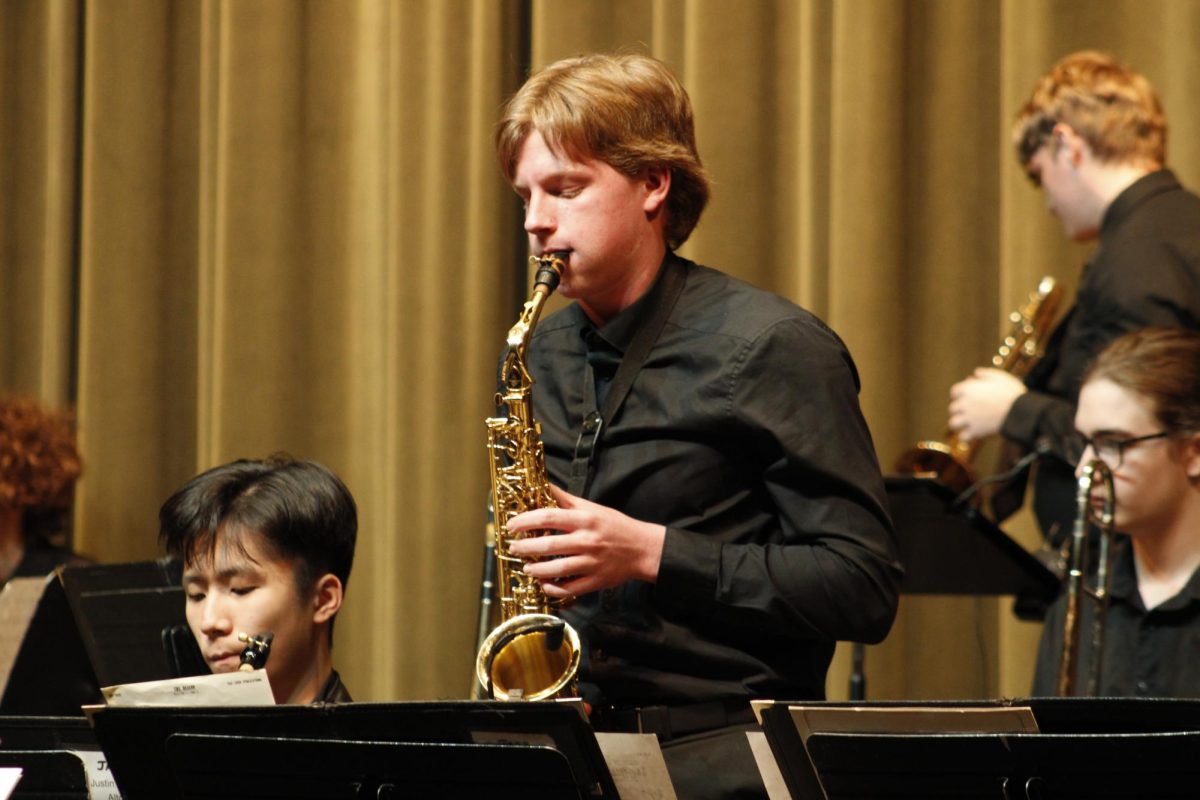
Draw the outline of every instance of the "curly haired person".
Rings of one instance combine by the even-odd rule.
[[[67,511],[71,504],[75,483],[82,471],[82,462],[76,447],[74,415],[69,411],[49,409],[29,398],[8,397],[0,399],[0,584],[12,578],[47,574],[60,565],[85,561],[57,540],[62,536]]]

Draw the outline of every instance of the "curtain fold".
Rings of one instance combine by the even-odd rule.
[[[679,73],[696,106],[700,152],[714,180],[714,198],[683,254],[789,297],[827,320],[845,339],[861,371],[863,405],[884,470],[911,443],[942,434],[949,386],[992,355],[1008,314],[1047,273],[1073,288],[1088,250],[1068,243],[1012,159],[1008,125],[1036,78],[1063,54],[1087,47],[1108,50],[1147,74],[1161,91],[1170,123],[1168,158],[1186,184],[1200,187],[1200,65],[1198,0],[1116,0],[1087,4],[1057,0],[467,0],[10,1],[0,12],[0,388],[77,404],[87,471],[76,496],[76,544],[109,562],[155,557],[158,506],[195,472],[228,460],[283,451],[324,462],[343,476],[360,504],[359,554],[337,631],[337,663],[357,699],[462,698],[470,688],[487,482],[483,420],[491,411],[496,354],[524,296],[527,271],[519,206],[493,161],[491,126],[528,67],[589,50],[637,49],[660,56]],[[1039,626],[1014,621],[1006,599],[904,597],[898,625],[885,643],[868,651],[869,696],[918,698],[1020,695],[1028,689]],[[847,658],[842,650],[829,679],[830,696],[845,697]],[[1009,530],[1029,547],[1037,538],[1026,517]]]
[[[79,31],[78,6],[73,3],[10,2],[0,10],[0,178],[0,389],[39,397],[58,406],[68,402],[73,392],[76,288],[75,261],[77,190],[77,135]]]

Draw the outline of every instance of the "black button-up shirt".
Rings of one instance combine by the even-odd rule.
[[[1024,378],[1029,391],[1014,402],[1000,428],[1004,437],[1032,450],[1040,440],[1050,445],[1058,459],[1042,461],[1036,476],[1035,511],[1044,534],[1056,527],[1055,542],[1069,535],[1075,512],[1074,464],[1084,449],[1074,430],[1075,407],[1084,372],[1093,358],[1111,341],[1131,331],[1155,325],[1200,328],[1200,198],[1183,188],[1169,169],[1148,173],[1125,189],[1109,206],[1102,221],[1098,245],[1082,275],[1073,307],[1058,325],[1046,345],[1045,357]],[[1001,519],[1020,507],[1020,491],[1015,491],[993,506]]]
[[[835,640],[879,641],[887,632],[895,615],[901,574],[874,448],[857,401],[857,372],[841,340],[817,318],[783,299],[669,254],[655,284],[643,297],[597,330],[575,304],[544,320],[536,330],[528,352],[535,417],[541,424],[548,472],[554,484],[569,486],[573,464],[590,475],[586,497],[639,519],[668,526],[657,584],[633,582],[583,597],[564,615],[583,637],[582,690],[590,702],[632,705],[749,697],[821,698]],[[594,421],[617,368],[640,328],[667,299],[667,270],[681,273],[683,287],[662,331],[612,419],[605,421],[594,447],[579,446],[588,419]]]
[[[1132,547],[1127,537],[1119,537],[1112,555],[1110,604],[1104,630],[1104,651],[1098,695],[1108,697],[1200,697],[1200,571],[1196,572],[1178,594],[1150,610],[1145,609],[1138,587]],[[1033,688],[1033,695],[1054,695],[1063,640],[1062,627],[1066,609],[1065,593],[1051,607],[1043,630]],[[1080,618],[1081,638],[1076,677],[1077,692],[1085,691],[1093,658],[1091,640],[1095,615],[1093,602],[1081,598]]]

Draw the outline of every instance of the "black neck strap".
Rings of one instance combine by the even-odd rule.
[[[665,272],[660,278],[661,284],[656,287],[654,304],[648,308],[646,319],[636,332],[615,373],[599,412],[593,411],[585,417],[576,445],[570,473],[567,491],[577,496],[586,496],[592,472],[591,463],[604,431],[613,419],[630,390],[637,375],[649,356],[682,292],[685,281],[685,269],[673,256],[668,256],[662,268]]]

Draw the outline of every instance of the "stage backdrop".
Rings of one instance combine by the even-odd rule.
[[[360,549],[337,635],[336,660],[358,699],[460,698],[469,687],[487,487],[483,419],[490,411],[495,356],[525,294],[526,268],[518,205],[496,169],[489,134],[500,107],[530,68],[582,51],[632,49],[656,54],[678,71],[697,108],[700,150],[715,181],[714,201],[683,254],[783,294],[823,316],[848,342],[863,378],[862,402],[884,467],[908,444],[943,431],[948,387],[994,351],[1006,316],[1046,273],[1073,287],[1088,251],[1067,243],[1014,162],[1008,140],[1009,121],[1037,77],[1058,57],[1083,47],[1108,50],[1145,72],[1162,92],[1171,125],[1169,160],[1187,184],[1200,187],[1200,3],[1186,0],[1084,2],[901,0],[534,0],[198,0],[4,0],[0,5],[0,388],[77,405],[87,472],[78,489],[74,539],[79,550],[106,561],[156,557],[156,511],[163,498],[196,471],[230,459],[283,451],[324,462],[343,475],[360,504]],[[988,697],[1026,692],[1039,627],[1013,621],[1008,600],[906,598],[892,635],[868,653],[869,695],[881,698]],[[845,650],[830,677],[830,696],[845,696]],[[1036,539],[1025,519],[1010,529],[1030,546]]]

